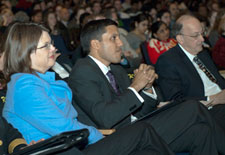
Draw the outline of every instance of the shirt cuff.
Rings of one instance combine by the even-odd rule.
[[[10,154],[13,153],[15,148],[20,145],[25,146],[28,144],[26,143],[25,139],[21,138],[18,138],[14,140],[9,144],[8,149],[8,151]]]
[[[134,92],[134,93],[140,101],[142,104],[144,101],[144,100],[134,88],[130,87],[127,88],[129,89]]]
[[[209,95],[208,97],[207,95],[207,101],[211,100],[210,99]]]
[[[153,92],[153,94],[147,92],[143,90],[143,93],[152,98],[156,100],[157,99],[157,95],[155,91],[154,87],[151,87],[151,88]]]

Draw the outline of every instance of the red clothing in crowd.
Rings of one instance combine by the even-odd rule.
[[[27,9],[31,7],[32,6],[32,2],[30,2],[26,0],[19,0],[16,6],[16,8],[20,8]]]
[[[225,69],[225,36],[221,36],[217,42],[216,43],[212,51],[212,57],[215,64],[221,69]]]
[[[161,54],[165,52],[176,45],[177,43],[177,41],[176,40],[171,38],[166,41],[160,41],[156,39],[152,38],[149,42],[147,46],[148,53],[150,61],[154,64],[156,63],[158,58]]]

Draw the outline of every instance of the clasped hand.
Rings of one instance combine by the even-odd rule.
[[[134,78],[130,87],[132,87],[138,92],[144,88],[151,88],[154,81],[154,80],[158,78],[158,75],[156,74],[153,66],[150,66],[145,64],[141,64],[138,69],[134,70]]]

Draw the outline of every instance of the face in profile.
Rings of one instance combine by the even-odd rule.
[[[54,27],[55,26],[57,21],[56,18],[55,14],[54,13],[50,13],[48,16],[48,20],[47,18],[49,26],[53,26]]]
[[[148,20],[144,20],[144,21],[139,22],[141,23],[136,23],[136,29],[138,29],[138,31],[142,34],[143,34],[147,31],[148,27]]]
[[[39,72],[44,73],[55,64],[56,58],[56,49],[53,44],[52,45],[51,39],[48,33],[49,32],[43,31],[42,30],[42,34],[39,41],[37,46],[37,50],[31,53],[30,57],[31,59],[31,68]]]
[[[106,34],[105,32],[102,36],[102,40],[100,41],[99,42],[100,48],[99,46],[98,54],[100,61],[107,66],[111,63],[119,63],[121,60],[122,52],[121,47],[123,44],[119,37],[119,35],[117,27],[113,25],[111,25],[106,27]]]
[[[41,23],[42,21],[42,12],[39,12],[32,17],[33,22],[37,23]]]
[[[165,12],[162,16],[161,19],[163,22],[167,24],[168,27],[170,24],[171,18],[170,17],[170,13],[169,12]]]
[[[156,20],[157,16],[157,10],[154,8],[152,8],[149,13],[153,19],[153,21]]]
[[[202,44],[204,41],[203,34],[204,36],[204,31],[200,22],[195,18],[189,18],[191,19],[187,19],[183,24],[183,27],[181,33],[182,41],[181,43],[178,41],[188,52],[194,55],[198,54],[203,49]]]
[[[170,32],[167,26],[168,25],[163,24],[162,23],[156,33],[153,34],[155,38],[156,38],[161,41],[165,41],[169,38],[169,34]]]

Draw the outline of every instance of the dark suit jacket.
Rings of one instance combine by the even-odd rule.
[[[197,71],[190,60],[189,59],[178,45],[163,54],[159,57],[159,58],[156,65],[156,71],[159,75],[158,84],[162,92],[163,96],[166,100],[179,99],[189,99],[206,100],[206,96],[204,96],[204,88],[203,83]],[[224,78],[220,75],[217,69],[207,51],[203,51],[198,54],[198,56],[205,65],[218,81],[218,84],[221,89],[225,89],[225,82]]]
[[[0,120],[0,154],[8,154],[8,149],[13,151],[15,152],[19,150],[21,148],[26,146],[26,142],[22,137],[22,136],[17,129],[13,128],[13,126],[11,124],[7,123],[7,122],[1,115]],[[16,144],[14,145],[10,144],[12,143]]]
[[[118,84],[121,95],[117,95],[105,76],[95,62],[91,58],[87,56],[86,58],[79,60],[73,68],[68,81],[70,88],[72,89],[75,103],[74,105],[79,114],[78,119],[82,122],[86,124],[92,125],[99,128],[116,128],[125,125],[130,124],[130,115],[133,114],[138,117],[140,117],[146,114],[155,109],[158,102],[145,95],[142,95],[146,102],[143,103],[142,104],[136,96],[131,90],[127,89],[130,85],[130,81],[125,71],[121,66],[117,65],[111,65],[111,70],[115,77],[116,83]]]
[[[75,50],[75,45],[74,47],[73,40],[71,38],[71,34],[70,29],[66,27],[63,23],[59,21],[58,23],[57,21],[57,26],[59,30],[59,32],[63,39],[68,50],[71,51]]]

